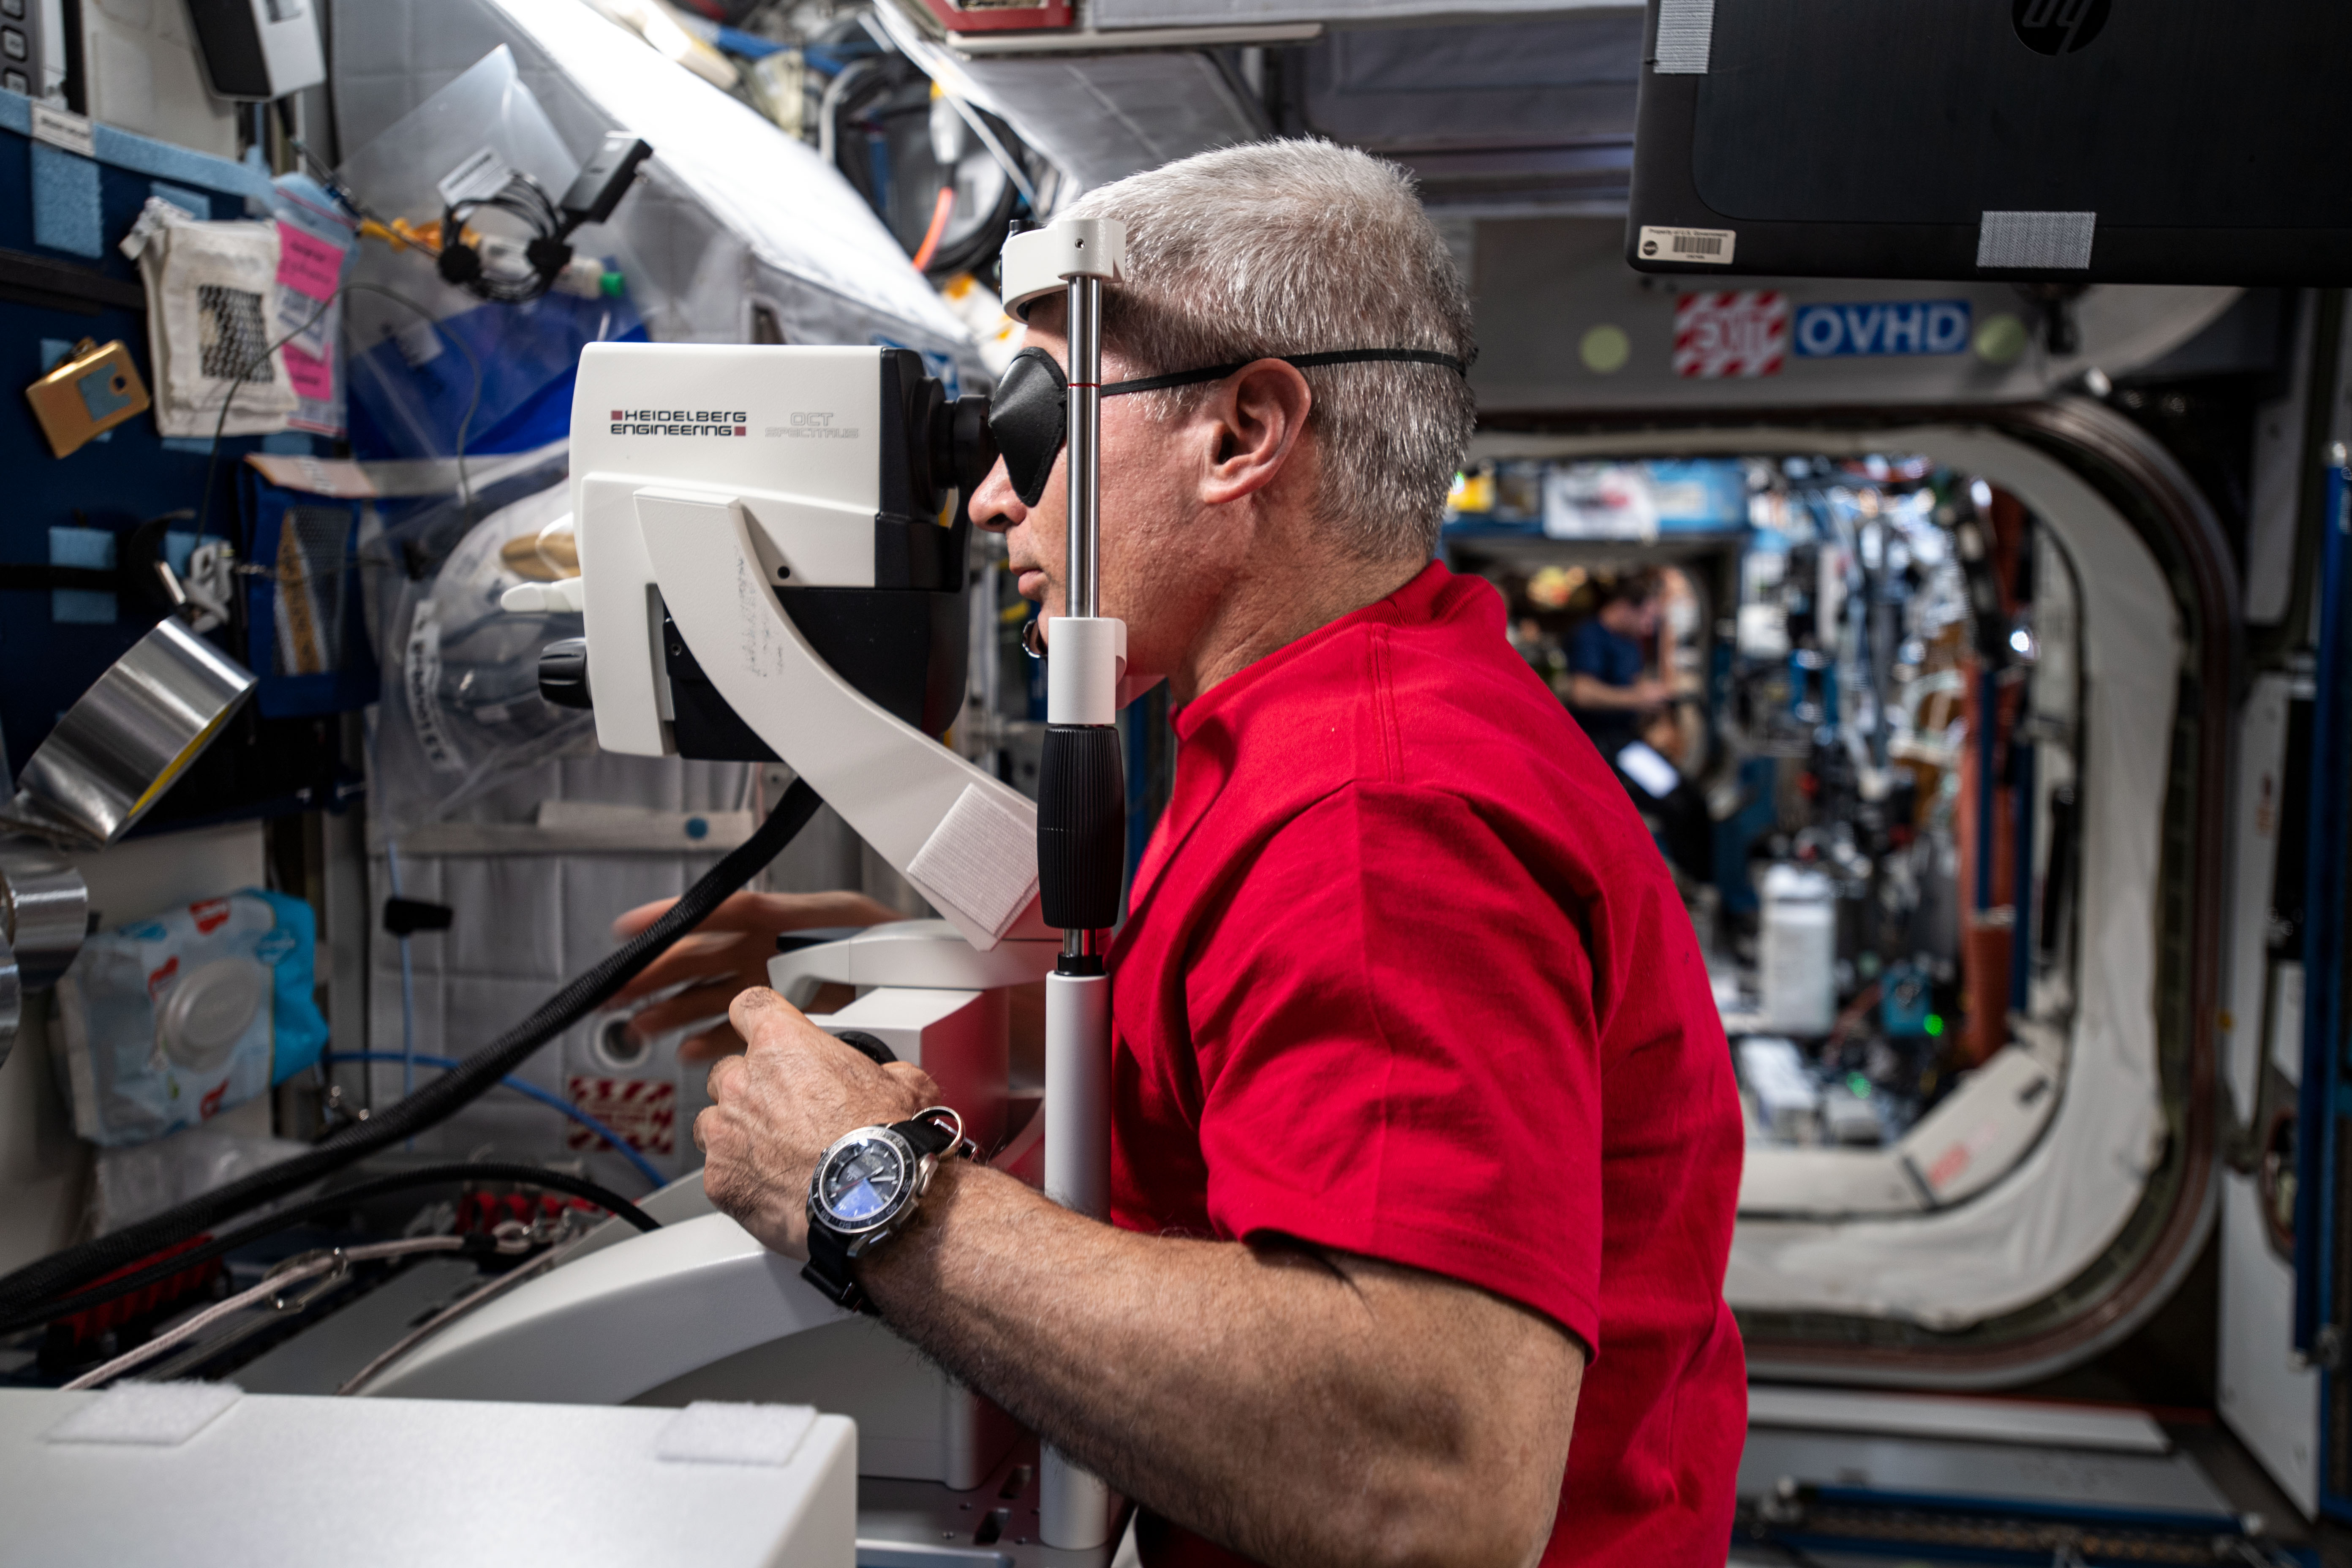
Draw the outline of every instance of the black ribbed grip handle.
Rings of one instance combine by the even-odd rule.
[[[1116,727],[1054,725],[1047,728],[1041,762],[1038,826],[1038,866],[1043,918],[1047,925],[1066,930],[1098,931],[1116,924],[1125,861],[1126,802],[1119,732]]]
[[[538,668],[538,684],[541,697],[552,706],[585,710],[593,708],[588,669],[587,647],[585,637],[556,639],[541,648]]]

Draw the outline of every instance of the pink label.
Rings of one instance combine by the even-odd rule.
[[[333,387],[331,369],[329,360],[310,355],[289,342],[281,346],[281,353],[287,368],[289,383],[299,397],[322,402],[331,399]]]
[[[282,255],[277,279],[279,283],[314,300],[327,300],[335,291],[345,251],[291,224],[278,224]]]

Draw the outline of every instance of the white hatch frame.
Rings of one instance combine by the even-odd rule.
[[[1475,444],[1473,457],[1556,458],[1805,451],[1836,456],[1913,452],[2009,489],[2059,537],[2079,579],[2084,697],[2076,754],[2085,781],[2074,1021],[2063,1049],[2027,1048],[2062,1078],[2040,1136],[2016,1141],[2013,1162],[1962,1201],[1930,1210],[1817,1218],[1753,1211],[1819,1185],[1824,1161],[1841,1161],[1858,1190],[1885,1190],[1872,1175],[1894,1152],[1749,1147],[1742,1205],[1724,1289],[1738,1310],[1888,1318],[1948,1332],[2045,1300],[2090,1266],[2117,1237],[2163,1156],[2166,1130],[2158,1062],[2154,902],[2176,696],[2188,647],[2164,567],[2113,503],[2048,452],[1984,426],[1938,423],[1864,429],[1766,425],[1561,436],[1486,434]],[[2144,1313],[2121,1314],[2098,1342],[2127,1334]],[[2150,1311],[2168,1290],[2142,1298]],[[2187,1199],[2210,1208],[2211,1191]]]

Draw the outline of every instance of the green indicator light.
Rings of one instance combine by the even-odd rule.
[[[1944,1024],[1939,1015],[1928,1014],[1924,1022],[1925,1033],[1931,1037],[1939,1037],[1943,1033]]]
[[[1871,1082],[1865,1075],[1856,1072],[1849,1075],[1845,1084],[1852,1094],[1858,1099],[1866,1099],[1870,1095],[1872,1087]]]

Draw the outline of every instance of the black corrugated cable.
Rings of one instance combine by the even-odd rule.
[[[364,1157],[436,1124],[497,1084],[515,1066],[616,993],[680,936],[694,929],[786,847],[823,804],[814,789],[796,779],[761,827],[709,870],[647,930],[566,985],[526,1019],[439,1078],[364,1121],[348,1125],[307,1152],[193,1198],[144,1221],[30,1263],[0,1279],[0,1321],[14,1322],[37,1315],[46,1305],[107,1273],[136,1262],[233,1216],[300,1189]]]

